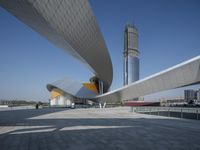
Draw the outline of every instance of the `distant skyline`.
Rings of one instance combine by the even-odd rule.
[[[111,56],[114,72],[114,76],[111,90],[121,87],[123,84],[123,51],[124,29],[127,22],[134,23],[139,32],[140,68],[140,79],[168,68],[198,55],[200,55],[200,0],[135,0],[89,0],[91,6],[101,30]],[[0,34],[0,99],[23,99],[43,101],[48,101],[50,94],[46,88],[46,84],[61,78],[68,77],[81,82],[87,82],[92,74],[86,67],[63,50],[61,50],[10,14],[0,7],[0,24],[1,22]],[[163,92],[145,97],[148,100],[158,99],[162,97],[169,97],[178,96],[184,92],[182,88],[177,90]],[[199,85],[186,88],[200,88]]]

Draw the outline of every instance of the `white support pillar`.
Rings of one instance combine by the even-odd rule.
[[[100,102],[99,104],[99,108],[102,108],[102,104]]]
[[[104,109],[106,106],[106,102],[104,102],[103,107]]]

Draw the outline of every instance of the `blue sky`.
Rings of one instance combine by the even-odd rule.
[[[123,35],[124,27],[127,22],[133,22],[139,30],[139,48],[141,53],[140,58],[140,77],[141,79],[152,74],[163,70],[200,54],[200,0],[91,0],[90,3],[104,37],[112,59],[114,71],[114,79],[111,89],[115,89],[122,86],[123,72],[123,59],[122,55],[123,47]],[[11,15],[0,7],[0,25],[1,23],[0,33],[0,99],[4,98],[9,99],[25,99],[46,101],[49,97],[49,93],[46,89],[46,84],[65,77],[70,77],[81,82],[87,81],[92,74],[87,68],[65,52],[59,49],[44,38]],[[152,99],[165,96],[176,96],[181,95],[182,89],[180,90],[164,92],[155,95],[151,95],[146,99]],[[197,86],[188,88],[200,88],[199,84]]]

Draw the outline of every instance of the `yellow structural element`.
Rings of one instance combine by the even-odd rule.
[[[64,94],[63,93],[61,90],[57,89],[53,89],[51,92],[51,99],[53,99]]]
[[[97,86],[93,83],[83,83],[83,86],[96,93],[98,93],[98,91]]]

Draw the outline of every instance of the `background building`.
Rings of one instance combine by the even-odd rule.
[[[188,89],[189,90],[185,90],[184,93],[184,97],[187,102],[193,101],[197,99],[197,91],[196,90]]]
[[[200,103],[200,89],[198,89],[197,92],[196,97],[197,95],[197,101],[199,101]]]
[[[139,80],[139,57],[138,40],[138,32],[137,28],[133,25],[129,24],[127,24],[125,28],[124,35],[124,85],[127,85],[135,81]]]

